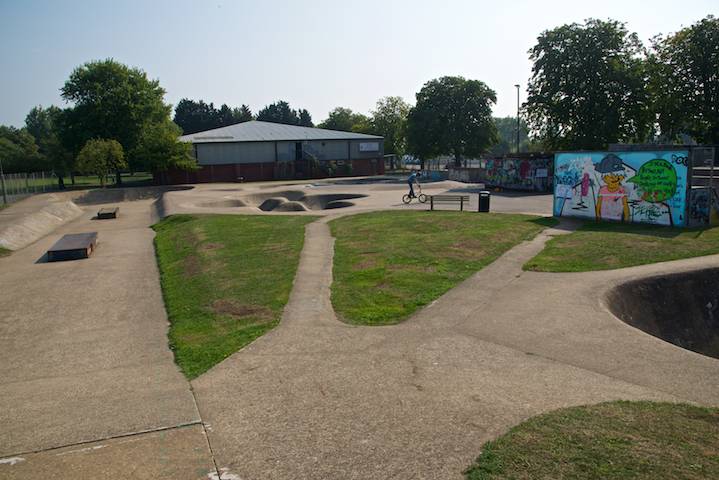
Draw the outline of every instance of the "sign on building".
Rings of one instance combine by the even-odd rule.
[[[378,152],[379,150],[379,142],[362,142],[360,143],[359,144],[359,151],[362,152]]]

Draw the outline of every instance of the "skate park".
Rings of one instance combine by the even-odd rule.
[[[0,261],[0,279],[11,302],[2,305],[3,332],[2,365],[14,366],[3,374],[2,475],[7,478],[35,477],[52,473],[61,479],[82,476],[99,465],[110,476],[123,474],[131,457],[140,478],[207,478],[216,470],[224,478],[371,478],[412,475],[421,478],[458,478],[476,454],[474,447],[535,414],[563,407],[613,400],[657,400],[715,405],[719,402],[719,386],[715,373],[719,360],[676,345],[645,317],[637,318],[634,292],[641,284],[678,275],[695,278],[708,294],[714,291],[702,270],[719,267],[719,256],[715,255],[614,270],[580,273],[542,273],[522,270],[522,265],[541,250],[549,239],[572,232],[577,226],[568,218],[515,246],[397,326],[354,326],[337,319],[330,300],[334,241],[327,224],[335,219],[378,210],[423,211],[427,204],[401,204],[404,185],[367,181],[338,183],[331,182],[272,182],[257,184],[208,184],[181,187],[59,193],[35,196],[2,212],[2,232],[14,229],[15,245],[28,243]],[[167,323],[150,226],[168,215],[241,214],[246,215],[311,215],[290,296],[278,326],[189,382],[178,371],[167,343]],[[97,251],[87,260],[45,263],[42,255],[62,234],[90,230],[98,231]],[[551,215],[551,195],[498,194],[492,196],[492,212]],[[281,212],[259,208],[269,199],[284,197],[289,202],[315,195],[354,203],[340,208]],[[429,193],[479,189],[483,187],[442,180],[422,187]],[[64,220],[28,230],[58,204],[70,212]],[[119,207],[118,219],[107,222],[92,219],[102,207]],[[709,327],[713,310],[693,327]],[[478,216],[475,197],[464,215]],[[705,305],[682,303],[682,308],[707,309]],[[18,230],[29,238],[18,242]]]

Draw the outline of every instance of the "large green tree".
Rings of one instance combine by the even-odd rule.
[[[256,120],[261,121],[311,127],[314,126],[309,112],[305,109],[296,110],[291,108],[288,102],[281,100],[266,106],[257,113]]]
[[[409,112],[407,122],[407,133],[408,151],[418,157],[423,161],[439,155],[454,155],[456,165],[460,164],[462,157],[478,157],[497,141],[497,132],[492,117],[492,105],[496,103],[496,93],[480,80],[468,80],[462,77],[447,76],[427,82],[416,95],[416,104]]]
[[[351,132],[356,128],[368,124],[370,119],[366,116],[362,114],[353,112],[350,108],[341,107],[337,107],[328,113],[328,118],[319,124],[318,125],[319,128],[334,130]]]
[[[662,139],[670,141],[676,140],[679,134],[688,134],[701,143],[719,144],[719,19],[710,15],[694,24],[666,37],[658,36],[652,40],[653,51],[649,56],[649,86],[653,101],[653,106]]]
[[[496,144],[492,146],[489,152],[494,155],[500,155],[517,152],[517,117],[495,117],[493,120],[498,132],[498,140]],[[520,119],[519,130],[519,152],[525,152],[530,149],[530,145],[528,135],[528,128],[525,120]]]
[[[154,124],[144,130],[141,136],[133,155],[144,170],[155,172],[160,171],[166,171],[172,167],[191,170],[196,168],[196,162],[191,153],[192,145],[189,143],[176,141],[182,132],[179,126],[168,119],[161,123]]]
[[[568,24],[543,32],[530,52],[530,58],[534,63],[528,89],[528,99],[525,105],[526,116],[530,129],[549,149],[601,149],[612,143],[644,140],[649,133],[650,113],[645,84],[645,69],[642,44],[635,33],[630,33],[622,22],[590,19],[582,24]]]
[[[406,133],[407,119],[411,106],[398,96],[389,96],[380,99],[377,103],[375,109],[372,113],[372,125],[375,133],[384,137],[384,151],[389,154],[403,155],[406,150]]]
[[[76,162],[76,168],[81,172],[87,174],[97,175],[104,189],[107,176],[111,173],[127,167],[122,146],[119,142],[113,139],[90,139],[83,147],[78,154]]]
[[[150,80],[144,71],[126,66],[112,59],[106,60],[89,62],[75,69],[61,90],[63,98],[74,105],[67,115],[65,141],[71,145],[73,151],[77,151],[89,140],[94,138],[115,139],[122,145],[124,150],[130,152],[135,149],[144,129],[151,125],[163,122],[169,117],[171,107],[163,102],[165,92],[157,80]],[[118,185],[121,179],[119,169],[116,173]],[[135,167],[133,158],[130,158],[131,168]]]
[[[27,131],[34,137],[40,154],[43,158],[44,164],[51,168],[57,177],[60,188],[64,188],[64,177],[70,173],[73,165],[73,156],[64,146],[61,141],[60,132],[64,116],[64,111],[54,105],[49,107],[35,106],[27,115],[25,121]]]
[[[0,160],[4,173],[17,173],[38,171],[46,168],[46,165],[35,141],[34,137],[25,129],[18,129],[14,127],[0,126]]]

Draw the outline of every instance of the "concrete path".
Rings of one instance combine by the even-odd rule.
[[[206,478],[213,465],[192,392],[174,363],[167,342],[167,319],[163,304],[153,246],[154,232],[150,229],[152,200],[122,203],[118,220],[91,220],[100,205],[85,208],[81,217],[28,247],[0,260],[0,426],[0,459],[15,458],[14,462],[0,460],[0,478],[89,478],[106,471],[104,478]],[[64,233],[98,231],[99,245],[91,259],[69,262],[44,263],[43,253]],[[176,475],[179,467],[190,463],[194,466]]]
[[[480,445],[530,416],[559,407],[615,399],[650,399],[719,404],[719,361],[680,349],[628,326],[609,314],[603,304],[605,290],[626,280],[655,273],[719,265],[719,256],[606,272],[574,274],[523,273],[521,265],[539,251],[549,236],[565,232],[556,228],[518,246],[402,324],[385,327],[353,327],[337,320],[330,302],[333,244],[327,224],[338,212],[309,225],[293,290],[280,326],[192,382],[192,389],[176,368],[167,345],[167,326],[152,243],[153,198],[121,203],[120,218],[111,222],[90,220],[100,205],[85,207],[83,215],[48,236],[0,260],[0,478],[25,478],[272,479],[461,478],[461,473],[479,453]],[[41,254],[64,233],[99,231],[99,248],[89,261],[44,264]],[[196,200],[237,195],[242,188],[213,185],[166,194],[159,206],[161,214],[210,211],[196,207]],[[552,209],[545,196],[519,197],[509,195],[493,198],[493,211],[548,213]],[[397,188],[379,189],[341,215],[380,208],[419,208],[391,204]]]
[[[602,291],[616,281],[646,272],[696,264],[696,260],[614,272],[566,275],[525,273],[520,266],[539,251],[548,237],[562,232],[554,228],[515,248],[403,324],[386,327],[354,327],[338,322],[330,304],[333,242],[325,218],[307,226],[305,246],[291,297],[280,326],[193,382],[204,421],[212,425],[210,436],[217,464],[243,479],[380,478],[458,478],[479,452],[482,443],[534,414],[561,407],[617,399],[648,399],[719,404],[718,361],[667,344],[630,327],[610,315],[601,305]]]

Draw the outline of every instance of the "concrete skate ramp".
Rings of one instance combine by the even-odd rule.
[[[50,233],[60,226],[78,217],[83,214],[83,210],[71,201],[58,201],[42,206],[39,210],[22,215],[0,227],[0,247],[12,250],[17,250],[30,244]]]
[[[719,359],[719,267],[703,270],[653,277],[629,282],[614,288],[607,295],[607,304],[611,312],[625,322],[650,334],[680,347]]]
[[[257,207],[264,211],[296,211],[319,210],[349,207],[355,204],[349,200],[367,197],[366,195],[358,194],[328,194],[306,195],[303,191],[291,190],[267,193],[258,193],[242,197],[242,200],[248,205]]]
[[[159,186],[155,187],[137,187],[115,188],[96,189],[85,191],[73,199],[79,205],[94,205],[110,203],[118,203],[128,201],[134,201],[152,199],[158,199],[165,193],[173,191],[182,191],[194,188],[190,186]]]
[[[200,207],[211,208],[233,208],[242,207],[246,206],[245,202],[238,199],[226,199],[222,200],[212,201],[203,202],[196,205]]]

